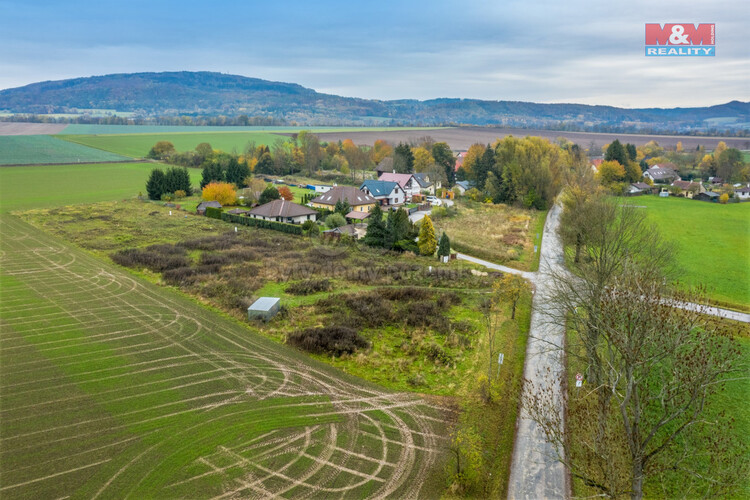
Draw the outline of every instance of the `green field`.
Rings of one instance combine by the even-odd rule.
[[[57,137],[40,135],[32,136],[0,136],[0,165],[33,164],[54,164],[65,163],[122,161],[128,159],[123,156],[99,149],[91,148],[84,145],[58,139]]]
[[[173,143],[178,152],[192,150],[200,143],[207,142],[215,149],[230,152],[234,150],[241,154],[248,142],[259,144],[273,145],[279,139],[283,140],[285,136],[264,132],[207,132],[203,133],[171,133],[149,134],[97,135],[61,135],[55,136],[67,141],[118,154],[135,158],[144,158],[157,141],[168,141]]]
[[[127,163],[123,164],[61,165],[16,167],[0,167],[0,212],[19,209],[39,208],[129,198],[137,196],[139,192],[145,192],[145,184],[150,171],[155,167],[161,165],[149,163]],[[189,169],[193,184],[197,186],[201,178],[201,171],[197,169]]]
[[[171,126],[149,125],[108,125],[86,124],[70,124],[59,134],[83,134],[87,135],[94,134],[154,134],[179,132],[183,133],[226,132],[297,132],[303,128],[297,126]],[[310,127],[306,127],[303,129],[317,132],[368,131],[407,130],[433,130],[441,127]]]
[[[435,475],[447,452],[444,414],[416,395],[391,393],[350,377],[259,336],[254,330],[209,310],[171,290],[148,283],[36,229],[13,216],[0,214],[0,284],[4,293],[0,311],[0,416],[0,494],[4,499],[78,497],[185,498],[231,496],[435,497],[446,482]]]
[[[654,196],[643,196],[627,200],[630,205],[644,206],[650,220],[656,224],[664,236],[678,245],[677,258],[680,269],[678,277],[681,282],[689,286],[704,285],[710,298],[720,304],[750,311],[750,203],[732,204],[723,205],[680,198],[661,198]]]

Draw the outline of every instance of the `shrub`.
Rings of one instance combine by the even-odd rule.
[[[204,186],[202,193],[202,199],[205,201],[217,201],[223,205],[230,205],[234,203],[236,198],[236,193],[234,185],[226,182],[211,182]]]
[[[174,195],[175,199],[181,199],[186,197],[187,196],[186,191],[182,190],[178,190],[174,192]]]
[[[219,265],[219,266],[227,264],[229,262],[229,258],[227,255],[219,253],[202,253],[200,259],[200,263],[204,265]]]
[[[116,263],[123,266],[132,268],[143,267],[155,272],[162,272],[171,269],[189,266],[190,262],[186,256],[167,253],[162,253],[157,250],[124,249],[111,255],[111,259]]]
[[[425,349],[425,353],[426,357],[435,363],[440,364],[447,366],[454,362],[453,356],[448,353],[440,346],[432,341]]]
[[[162,275],[163,280],[170,285],[187,285],[195,282],[196,270],[190,267],[180,267],[165,271]]]
[[[346,225],[346,220],[342,214],[338,213],[334,213],[325,218],[325,223],[328,228],[332,229]]]
[[[286,292],[295,295],[307,295],[325,291],[329,291],[332,289],[332,285],[328,279],[310,279],[291,284],[286,288]]]
[[[719,203],[724,204],[726,204],[727,203],[729,199],[729,195],[727,193],[723,193],[719,198]]]
[[[440,332],[445,333],[449,332],[450,324],[447,318],[443,316],[441,308],[436,303],[428,301],[421,301],[409,303],[402,307],[401,312],[407,325],[414,327],[430,327]]]
[[[340,356],[343,354],[353,354],[357,349],[369,347],[369,343],[365,338],[358,334],[356,330],[343,326],[335,326],[310,328],[301,331],[297,331],[289,335],[287,341],[290,344],[309,352],[319,354],[327,353],[336,356]]]

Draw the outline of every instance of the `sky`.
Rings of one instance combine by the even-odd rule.
[[[214,71],[299,84],[325,93],[382,100],[451,97],[540,102],[561,102],[610,105],[622,107],[686,107],[718,104],[733,100],[750,101],[750,0],[502,1],[386,0],[372,1],[294,0],[276,1],[69,0],[0,0],[0,90],[42,81],[108,74],[149,71]],[[645,23],[716,23],[716,57],[646,57],[644,53]]]

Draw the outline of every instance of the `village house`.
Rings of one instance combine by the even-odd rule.
[[[750,184],[749,184],[744,187],[735,190],[735,195],[741,200],[750,200]]]
[[[680,180],[680,178],[676,171],[673,163],[668,163],[661,165],[658,164],[651,167],[643,173],[643,177],[651,179],[654,183],[661,184],[669,184],[676,180]]]
[[[378,180],[367,180],[362,183],[359,189],[365,193],[371,196],[379,202],[381,206],[397,206],[405,203],[406,199],[405,193],[398,183],[394,182]]]
[[[395,171],[393,164],[393,157],[386,157],[381,160],[376,167],[376,174],[379,178],[381,174],[387,172],[391,172]]]
[[[464,180],[465,181],[459,181],[455,183],[454,187],[454,191],[456,191],[459,195],[463,195],[469,190],[474,187],[473,182]]]
[[[325,231],[324,230],[322,234],[325,236],[335,237],[339,237],[342,235],[346,235],[351,237],[356,240],[365,236],[367,229],[367,224],[356,224],[349,224]]]
[[[720,196],[717,192],[705,191],[692,196],[694,200],[703,201],[707,201],[716,202],[719,200]]]
[[[199,215],[205,215],[206,208],[210,207],[214,208],[218,208],[221,209],[222,205],[217,201],[204,201],[199,204],[196,208],[196,213]]]
[[[640,182],[635,183],[631,183],[628,188],[628,195],[634,196],[644,194],[652,194],[654,191],[654,187],[646,183]]]
[[[379,201],[353,186],[335,186],[325,193],[311,200],[310,205],[315,208],[329,209],[333,211],[337,202],[342,201],[347,201],[353,212],[368,212],[372,210]]]
[[[689,181],[676,180],[672,182],[671,186],[678,188],[680,191],[680,195],[683,195],[684,197],[692,199],[694,195],[699,193],[705,191],[705,189],[701,183],[697,182]]]
[[[406,200],[410,201],[412,196],[416,194],[421,194],[421,187],[419,183],[416,179],[413,174],[405,174],[384,172],[380,175],[378,180],[398,183],[400,187],[404,190],[406,196]]]
[[[422,172],[413,174],[415,178],[419,184],[422,191],[427,193],[431,195],[435,195],[438,189],[442,188],[442,184],[439,179],[435,179],[434,176],[427,172]]]
[[[295,224],[301,224],[308,220],[316,221],[318,212],[306,206],[299,205],[283,199],[278,199],[257,207],[249,211],[247,215],[252,218]]]

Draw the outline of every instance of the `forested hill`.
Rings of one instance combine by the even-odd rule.
[[[211,72],[164,72],[119,74],[34,83],[23,87],[0,90],[0,111],[8,113],[79,113],[83,110],[115,110],[119,112],[130,112],[142,117],[188,115],[199,116],[266,116],[304,125],[423,125],[456,124],[526,126],[564,126],[571,129],[592,130],[606,130],[612,127],[637,130],[671,131],[750,130],[750,103],[734,101],[721,105],[701,108],[647,109],[632,109],[574,104],[541,104],[525,102],[464,99],[402,100],[386,101],[351,98],[319,93],[299,85]]]

